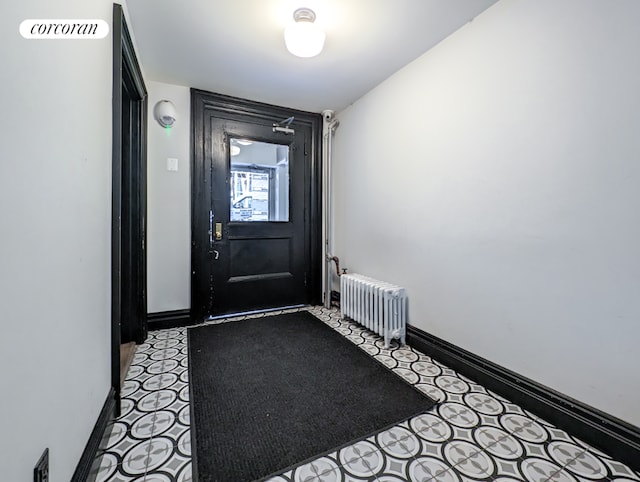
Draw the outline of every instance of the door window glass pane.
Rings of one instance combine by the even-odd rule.
[[[285,222],[289,220],[289,146],[249,140],[231,138],[230,143],[230,221],[245,222],[262,221]]]

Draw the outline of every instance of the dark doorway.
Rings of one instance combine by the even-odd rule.
[[[199,321],[210,316],[305,304],[317,303],[320,298],[319,270],[320,264],[320,205],[319,144],[321,121],[320,115],[287,109],[192,89],[193,146],[192,227],[192,293],[191,308],[192,320]],[[273,129],[274,125],[291,116],[287,129]]]
[[[146,139],[147,93],[121,6],[114,3],[113,16],[113,58],[112,205],[112,387],[115,392],[117,410],[119,411],[121,373],[121,344],[133,342],[141,343],[147,338],[146,305]]]

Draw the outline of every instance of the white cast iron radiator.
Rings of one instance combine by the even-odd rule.
[[[390,340],[396,338],[405,345],[407,317],[407,296],[404,288],[358,274],[344,274],[340,276],[341,282],[341,314],[343,318],[347,317],[361,324],[370,330],[384,337],[385,347],[388,348]]]

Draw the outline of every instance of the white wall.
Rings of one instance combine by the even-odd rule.
[[[50,481],[69,482],[110,389],[111,117],[112,37],[99,40],[24,40],[18,32],[19,22],[31,18],[100,18],[112,24],[112,2],[108,0],[30,0],[26,2],[3,2],[0,8],[1,69],[0,74],[2,114],[0,118],[0,324],[0,367],[2,380],[0,446],[0,479],[19,482],[33,480],[33,468],[45,447],[50,447]]]
[[[149,98],[148,147],[148,279],[148,312],[153,313],[190,308],[190,257],[191,253],[190,184],[190,90],[186,87],[148,81],[146,82]],[[172,129],[164,129],[153,119],[153,109],[156,103],[163,99],[169,100],[176,106],[177,120]],[[167,171],[167,158],[178,158],[178,171]]]
[[[640,255],[640,161],[640,30],[637,26],[640,4],[635,0],[553,0],[533,1],[503,0],[339,114],[340,123],[334,147],[336,253],[347,268],[406,286],[409,292],[411,324],[629,422],[640,426],[640,350]]]

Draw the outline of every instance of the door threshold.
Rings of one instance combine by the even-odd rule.
[[[232,313],[224,314],[222,315],[210,316],[204,320],[205,322],[234,317],[241,316],[247,316],[251,315],[271,313],[271,312],[308,307],[311,305],[305,304],[299,304],[295,305],[291,305],[282,307],[263,309],[248,311]]]

